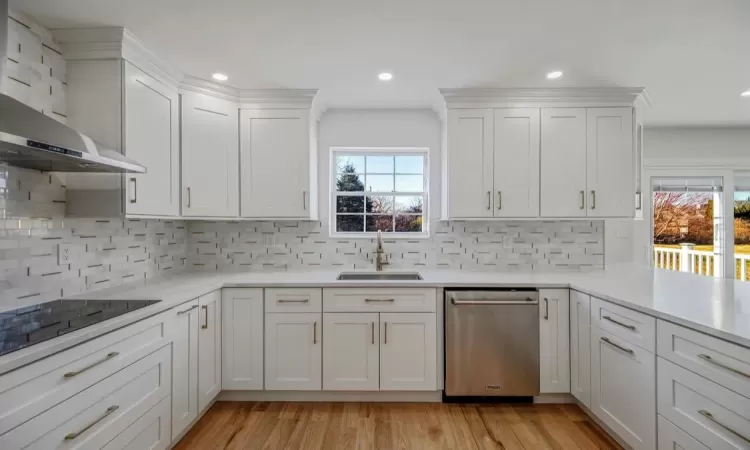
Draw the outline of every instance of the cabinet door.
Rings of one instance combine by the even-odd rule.
[[[448,155],[446,168],[448,177],[448,209],[450,218],[472,218],[493,217],[493,200],[492,196],[493,186],[493,113],[491,109],[458,109],[448,111]]]
[[[437,356],[436,315],[432,313],[381,313],[380,389],[384,391],[391,390],[399,390],[416,391],[420,390],[433,391],[437,389]]]
[[[585,197],[586,189],[586,110],[582,108],[541,108],[541,177],[540,212],[542,217],[586,217]]]
[[[570,361],[569,338],[569,289],[546,289],[539,292],[541,301],[539,310],[540,314],[540,393],[570,393]]]
[[[362,391],[377,391],[379,387],[379,341],[380,328],[379,313],[324,313],[323,321],[326,338],[323,347],[323,390]]]
[[[130,215],[175,216],[179,214],[179,123],[178,94],[129,63],[124,62],[124,147],[126,156],[136,161],[147,168],[147,173],[139,174],[126,174],[127,187],[126,192],[126,213]]]
[[[221,311],[221,292],[219,290],[200,297],[200,306],[201,324],[199,334],[199,374],[198,381],[199,411],[203,411],[213,400],[222,389],[222,379],[221,370],[222,366],[221,351],[222,330]]]
[[[266,337],[265,342],[265,390],[320,390],[322,385],[322,313],[270,313],[265,316]]]
[[[523,109],[495,109],[494,117],[494,217],[539,217],[539,159],[540,111],[537,107]]]
[[[658,416],[658,443],[657,448],[660,450],[710,450],[710,449],[689,435],[661,416]]]
[[[184,216],[220,217],[237,216],[239,212],[239,182],[238,107],[235,103],[203,94],[186,92],[181,97],[182,141],[181,153],[182,175],[182,211]]]
[[[590,108],[586,109],[587,125],[587,161],[588,217],[632,217],[634,213],[634,204],[635,194],[633,185],[635,157],[633,143],[633,115],[632,108],[623,107],[619,108]]]
[[[172,341],[172,438],[176,439],[198,415],[198,393],[199,321],[200,317],[198,299],[174,308],[174,316],[170,323],[170,334]]]
[[[263,289],[236,288],[238,289],[223,289],[222,312],[223,317],[222,330],[223,334],[222,351],[222,388],[228,390],[263,390]]]
[[[590,332],[590,296],[576,291],[570,291],[570,343],[571,393],[582,403],[590,408],[590,377],[591,373],[590,358],[591,345]]]
[[[656,448],[656,358],[654,354],[602,330],[595,326],[591,326],[591,411],[605,424],[630,446],[636,450]]]
[[[261,218],[303,218],[310,217],[310,128],[309,111],[302,109],[288,110],[244,110],[240,111],[241,125],[241,213],[242,217]]]

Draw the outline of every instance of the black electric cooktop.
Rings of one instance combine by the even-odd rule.
[[[30,346],[89,326],[159,302],[159,300],[57,300],[14,310],[0,312],[0,356],[25,348]]]

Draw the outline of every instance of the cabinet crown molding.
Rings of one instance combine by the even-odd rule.
[[[632,106],[638,101],[644,102],[646,106],[650,106],[650,101],[645,89],[640,87],[562,87],[558,88],[475,88],[439,89],[448,108],[496,107],[567,106]]]

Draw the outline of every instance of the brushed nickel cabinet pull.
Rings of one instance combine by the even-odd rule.
[[[374,328],[375,323],[374,322],[374,321],[371,324],[371,342],[374,346],[375,343]]]
[[[581,210],[585,209],[585,191],[581,190],[580,193],[580,208]]]
[[[601,340],[618,349],[629,354],[634,355],[634,351],[631,349],[626,348],[619,345],[613,342],[609,339],[605,337],[601,337]]]
[[[607,320],[615,324],[627,329],[634,331],[636,330],[636,327],[632,325],[629,325],[614,319],[609,316],[603,316],[603,319]]]
[[[384,344],[387,344],[387,322],[384,322]]]
[[[307,191],[305,190],[304,189],[302,193],[303,205],[303,210],[307,210]]]
[[[69,434],[64,437],[64,440],[69,441],[75,439],[88,430],[107,417],[119,408],[119,405],[113,405],[108,407],[104,414],[95,420],[90,423],[80,430]]]
[[[207,329],[208,327],[208,307],[207,305],[203,305],[201,308],[204,310],[205,314],[204,318],[205,320],[204,324],[200,327],[203,329]]]
[[[491,210],[491,191],[487,191],[487,210]]]
[[[179,311],[178,310],[177,315],[182,315],[188,313],[194,309],[198,308],[199,305],[194,305],[189,308],[185,310]]]
[[[187,207],[190,208],[191,206],[191,188],[189,187],[187,187]]]
[[[309,299],[281,299],[277,300],[277,303],[308,303],[309,301]]]
[[[750,374],[744,372],[724,364],[720,362],[716,361],[707,354],[699,354],[698,357],[705,360],[710,363],[729,371],[744,377],[750,378]]]
[[[119,355],[119,352],[109,352],[105,357],[100,360],[82,368],[76,371],[68,372],[63,375],[64,378],[72,378],[97,366]]]
[[[594,210],[596,206],[596,197],[595,190],[591,190],[591,209]]]
[[[499,191],[497,192],[497,196],[498,204],[497,209],[500,210],[502,209],[502,196],[501,191]]]
[[[549,320],[549,303],[547,298],[544,298],[545,306],[544,320]]]
[[[367,298],[366,297],[365,302],[386,302],[390,303],[391,302],[395,302],[395,300],[394,298],[384,299],[375,299]]]
[[[313,325],[313,344],[317,344],[317,321],[315,321]]]
[[[750,443],[750,439],[732,428],[718,421],[713,415],[713,414],[706,410],[699,410],[698,412],[702,415],[722,428],[728,431],[738,437],[744,440],[745,442]]]
[[[129,179],[133,186],[133,198],[129,202],[133,204],[137,202],[137,180],[134,176]]]

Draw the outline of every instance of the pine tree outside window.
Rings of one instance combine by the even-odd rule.
[[[393,237],[428,237],[426,208],[428,193],[428,154],[426,149],[395,149],[389,148],[367,149],[349,149],[339,148],[332,151],[331,190],[332,195],[331,212],[331,235],[346,237],[372,237],[378,230]]]

